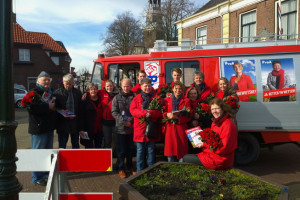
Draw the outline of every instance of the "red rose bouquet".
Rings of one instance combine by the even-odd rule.
[[[161,98],[165,98],[167,93],[171,93],[172,91],[171,87],[167,84],[160,86],[157,91],[157,95],[161,97]]]
[[[210,148],[211,151],[219,148],[223,146],[222,142],[218,134],[209,128],[207,128],[205,129],[199,133],[201,137],[202,142],[206,143]]]
[[[229,96],[225,98],[224,97],[224,101],[227,105],[228,103],[232,108],[233,109],[239,108],[240,106],[238,103],[238,98],[235,96]]]
[[[31,91],[27,93],[26,96],[24,96],[21,102],[21,104],[23,107],[27,107],[29,109],[32,104],[36,104],[40,101],[41,97],[41,96],[34,91]]]
[[[209,116],[210,112],[209,114],[210,109],[208,104],[204,103],[199,103],[196,108],[195,111],[197,113],[201,116],[205,117]]]

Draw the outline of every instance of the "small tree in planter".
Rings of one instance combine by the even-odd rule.
[[[245,172],[236,169],[222,170],[209,170],[202,166],[197,165],[174,163],[170,163],[160,162],[146,169],[140,173],[121,182],[119,191],[122,196],[122,198],[131,200],[136,199],[140,200],[145,199],[166,199],[170,200],[174,199],[187,199],[228,200],[239,199],[237,200],[250,199],[266,199],[271,200],[284,199],[288,199],[288,195],[283,186],[276,185],[265,182],[259,178]]]

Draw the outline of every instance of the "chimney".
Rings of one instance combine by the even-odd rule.
[[[12,24],[17,23],[16,20],[16,13],[12,12],[11,21],[12,19]]]

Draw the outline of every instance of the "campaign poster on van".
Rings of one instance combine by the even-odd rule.
[[[147,78],[151,79],[152,83],[152,87],[155,89],[158,89],[159,83],[159,78],[160,68],[159,61],[145,61],[144,63],[144,67],[147,77]]]
[[[263,97],[264,102],[283,101],[296,101],[296,82],[295,75],[293,58],[284,58],[280,59],[261,59],[261,66]]]
[[[257,94],[256,73],[255,60],[231,60],[227,61],[224,61],[223,65],[224,67],[224,74],[227,79],[228,79],[230,84],[234,90],[236,90],[237,94],[239,98],[239,101],[248,102],[250,101],[253,102],[257,101]]]

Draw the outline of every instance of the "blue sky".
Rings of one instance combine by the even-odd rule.
[[[83,68],[88,68],[91,72],[93,64],[93,59],[97,58],[98,53],[103,51],[102,39],[101,35],[105,34],[107,28],[113,21],[117,15],[126,11],[131,11],[136,18],[143,20],[144,10],[149,0],[13,0],[13,10],[17,16],[17,22],[27,31],[42,32],[47,33],[55,40],[63,42],[69,53],[72,59],[71,66],[76,68],[76,72]],[[190,0],[194,2],[197,8],[202,6],[209,1],[207,0]]]

